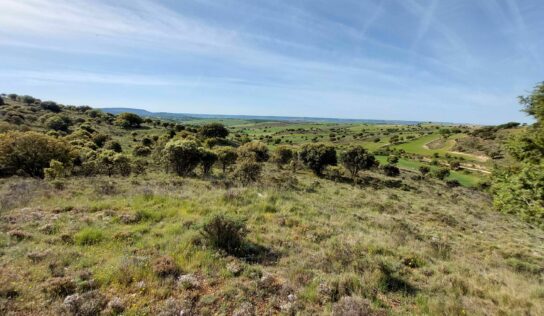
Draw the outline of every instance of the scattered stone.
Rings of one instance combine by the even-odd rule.
[[[287,298],[289,302],[293,302],[296,301],[297,298],[295,294],[289,294]]]
[[[254,316],[255,314],[255,308],[253,304],[249,302],[243,302],[238,308],[234,310],[232,315],[235,316]]]
[[[200,282],[197,277],[193,274],[187,274],[180,276],[178,279],[178,286],[182,288],[187,290],[190,289],[195,289],[200,287]]]

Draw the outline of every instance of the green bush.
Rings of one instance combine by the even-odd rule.
[[[50,117],[45,121],[45,123],[46,127],[52,130],[58,131],[62,131],[66,132],[71,123],[71,121],[68,117],[55,115]]]
[[[279,146],[274,150],[272,159],[277,166],[281,167],[290,163],[295,153],[292,148],[291,148],[287,146]]]
[[[253,141],[244,144],[238,148],[238,156],[242,158],[252,158],[256,160],[256,162],[265,162],[269,160],[269,151],[267,145],[259,141]]]
[[[450,174],[450,169],[446,167],[440,167],[432,172],[433,176],[437,178],[438,179],[443,180],[449,176]]]
[[[187,176],[197,167],[201,160],[201,152],[196,142],[189,140],[171,140],[165,145],[164,152],[168,169],[171,170],[180,176]]]
[[[204,125],[200,127],[199,132],[199,134],[205,138],[225,138],[229,135],[229,131],[228,130],[223,124],[217,123],[210,123]]]
[[[385,175],[392,177],[395,177],[400,175],[400,169],[396,166],[392,164],[387,164],[383,166],[382,169],[383,170]]]
[[[241,254],[243,249],[245,236],[246,236],[247,232],[245,221],[229,215],[220,213],[221,214],[214,214],[207,218],[202,226],[201,232],[206,241],[215,248],[222,250],[231,255],[237,255]]]
[[[49,168],[51,160],[56,160],[66,165],[70,163],[74,155],[71,146],[62,140],[41,133],[33,132],[27,132],[11,131],[6,133],[0,134],[0,174],[6,176],[21,174],[38,177],[44,177],[44,168]]]
[[[340,160],[344,166],[351,174],[352,178],[356,177],[360,170],[366,170],[376,166],[378,162],[375,159],[374,155],[369,152],[361,146],[351,147],[348,151],[342,153],[340,156]]]
[[[323,144],[305,144],[301,149],[299,153],[299,157],[302,163],[315,173],[315,175],[320,176],[322,175],[324,169],[329,165],[337,165],[337,158],[336,151],[334,147]]]
[[[529,163],[524,163],[521,167],[510,170],[497,170],[494,175],[491,190],[494,196],[494,206],[503,213],[515,214],[528,221],[544,226],[544,161],[538,165]]]
[[[45,110],[47,110],[52,112],[57,113],[61,111],[61,107],[56,103],[52,101],[45,101],[40,104],[40,106]]]
[[[202,148],[200,150],[200,163],[202,167],[202,171],[204,175],[206,175],[210,174],[212,168],[218,159],[218,156],[212,151]]]
[[[236,151],[231,147],[222,147],[217,150],[216,151],[218,163],[220,164],[223,174],[225,174],[228,167],[236,162],[238,155]]]
[[[131,162],[129,158],[125,155],[117,153],[111,150],[103,150],[98,156],[96,160],[96,166],[98,173],[105,174],[109,176],[116,175],[126,176],[130,175],[131,171]]]
[[[124,112],[116,116],[115,123],[123,128],[127,129],[134,128],[139,128],[143,122],[143,119],[139,116],[133,113]]]
[[[431,171],[430,167],[426,166],[420,166],[419,169],[420,173],[424,176],[425,176]]]
[[[247,185],[251,183],[256,182],[260,179],[262,172],[262,167],[261,163],[257,162],[254,158],[247,157],[245,158],[238,159],[238,163],[234,172],[234,177],[240,182],[245,185]]]

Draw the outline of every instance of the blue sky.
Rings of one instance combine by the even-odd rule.
[[[544,77],[544,0],[353,0],[261,1],[210,0],[118,1],[84,0],[0,0],[0,92],[27,94],[68,104],[86,104],[98,107],[131,107],[170,112],[419,120],[477,123],[494,123],[529,120],[520,110],[516,97],[526,93]]]

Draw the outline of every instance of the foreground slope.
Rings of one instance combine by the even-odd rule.
[[[367,304],[375,314],[478,315],[542,315],[544,311],[544,232],[514,218],[491,211],[489,198],[485,194],[465,188],[446,188],[442,183],[414,180],[406,173],[400,181],[367,172],[367,185],[359,186],[319,179],[302,172],[292,175],[269,166],[261,184],[250,187],[227,187],[229,183],[218,178],[203,180],[152,174],[128,178],[70,178],[56,188],[44,181],[13,178],[2,180],[0,197],[4,209],[0,223],[0,307],[3,315],[29,314],[56,315],[77,307],[80,314],[116,313],[122,310],[128,315],[178,315],[182,311],[201,315],[212,314],[328,314]],[[207,214],[221,210],[246,219],[251,253],[237,257],[216,251],[202,243],[201,225]],[[345,297],[365,298],[350,303]]]

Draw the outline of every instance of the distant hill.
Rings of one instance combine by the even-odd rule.
[[[335,123],[358,123],[381,124],[408,125],[415,125],[424,122],[418,121],[388,120],[360,119],[325,118],[311,117],[301,117],[279,116],[264,116],[242,115],[233,115],[181,113],[159,112],[151,112],[146,110],[130,108],[100,108],[105,112],[114,114],[118,114],[124,112],[128,112],[147,117],[154,117],[164,119],[188,121],[188,120],[209,119],[233,119],[248,120],[271,121],[293,121],[312,122]]]

